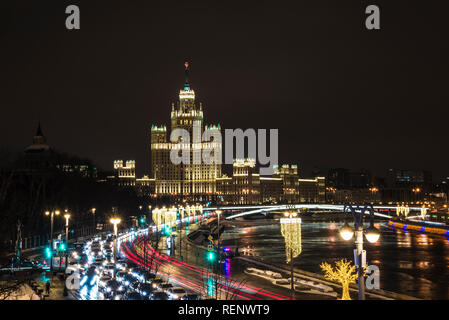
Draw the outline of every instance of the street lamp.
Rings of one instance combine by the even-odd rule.
[[[218,230],[217,249],[219,256],[219,263],[221,260],[220,243],[220,215],[221,215],[223,211],[219,209],[217,211],[216,209],[217,219],[217,226]]]
[[[120,224],[121,220],[120,218],[111,218],[110,221],[110,223],[114,225],[114,263],[116,263],[117,259],[117,238],[118,230],[117,225]]]
[[[69,249],[68,240],[69,224],[70,212],[69,214],[68,210],[65,210],[64,218],[66,219],[66,223],[65,225],[66,231],[65,229],[66,237],[66,241],[65,252],[66,250],[65,259],[65,270],[67,270],[68,264],[68,247]],[[68,295],[67,294],[67,287],[68,286],[64,285],[64,296]],[[65,274],[66,277],[66,271],[64,274]]]
[[[301,218],[297,218],[298,213],[295,211],[287,211],[283,213],[285,218],[280,219],[281,228],[281,232],[285,239],[286,247],[286,253],[287,263],[290,262],[291,272],[291,295],[292,299],[295,299],[294,280],[294,258],[298,256],[302,252],[301,235]]]
[[[92,234],[94,234],[96,229],[96,221],[95,216],[96,208],[94,207],[90,209],[92,210],[91,211],[93,215],[93,227]]]
[[[51,245],[50,252],[53,252],[53,245],[54,247],[53,240],[53,227],[54,215],[59,215],[61,211],[57,210],[53,210],[51,211],[46,211],[45,214],[46,216],[50,216],[51,223],[50,224],[50,231]],[[50,260],[50,271],[54,271],[52,269],[53,263],[53,259],[51,255]]]
[[[65,210],[64,218],[66,219],[66,225],[65,223],[66,231],[66,246],[68,249],[68,230],[69,224],[70,212],[69,214],[67,210]]]
[[[340,229],[340,234],[343,239],[347,241],[351,239],[353,237],[354,231],[348,224],[346,221],[345,222],[344,226]]]
[[[365,266],[366,256],[366,252],[363,248],[363,235],[365,232],[365,236],[370,243],[374,243],[378,241],[380,234],[379,230],[375,228],[373,224],[374,210],[372,205],[366,205],[361,209],[357,204],[356,209],[350,205],[345,205],[343,210],[346,215],[348,209],[349,209],[354,219],[354,229],[350,228],[345,219],[345,224],[340,230],[341,237],[346,241],[351,239],[355,232],[355,242],[356,248],[354,251],[355,264],[358,271],[358,290],[359,300],[365,300],[365,289],[363,273],[363,267]],[[363,217],[367,209],[369,209],[370,221],[370,227],[363,231]]]

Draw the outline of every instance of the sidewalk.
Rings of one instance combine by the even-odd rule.
[[[47,273],[45,272],[39,273],[33,278],[39,288],[43,290],[43,300],[74,300],[73,296],[69,294],[67,296],[63,296],[63,293],[65,284],[65,280],[58,275],[53,276],[45,274]],[[50,280],[50,293],[47,295],[45,291],[45,285],[48,280]]]

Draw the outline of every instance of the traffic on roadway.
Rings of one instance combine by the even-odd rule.
[[[164,229],[166,225],[160,225],[137,230],[133,229],[127,232],[117,234],[117,258],[114,254],[114,235],[106,234],[89,239],[82,243],[75,244],[75,248],[70,252],[66,274],[69,283],[78,285],[68,285],[71,297],[82,300],[199,300],[208,299],[231,300],[263,300],[267,299],[286,300],[291,299],[284,295],[241,282],[235,281],[222,275],[214,267],[206,268],[190,264],[159,252],[153,248],[147,240],[149,236],[153,235]],[[198,221],[199,216],[192,221]]]

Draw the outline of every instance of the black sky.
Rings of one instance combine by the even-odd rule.
[[[170,104],[175,101],[183,83],[183,62],[187,57],[191,62],[191,83],[198,100],[203,102],[206,123],[219,123],[226,128],[280,128],[280,163],[296,163],[307,172],[314,166],[329,167],[368,168],[381,175],[389,167],[430,169],[436,177],[448,175],[448,119],[449,29],[445,1],[303,0],[291,1],[149,1],[13,1],[2,1],[0,38],[1,42],[0,101],[1,111],[0,146],[12,146],[20,149],[29,145],[39,118],[50,145],[60,150],[91,158],[103,169],[111,169],[114,159],[136,159],[139,174],[149,172],[149,129],[152,124],[169,124]],[[379,4],[381,11],[381,31],[369,31],[364,28],[364,9],[369,4]],[[65,7],[70,4],[78,4],[81,11],[81,31],[65,30]]]

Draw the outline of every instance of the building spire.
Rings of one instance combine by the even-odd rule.
[[[35,137],[36,136],[44,136],[42,132],[40,121],[38,121],[38,125],[36,133]]]
[[[190,90],[189,77],[189,62],[186,60],[184,64],[185,68],[185,79],[184,90]]]

